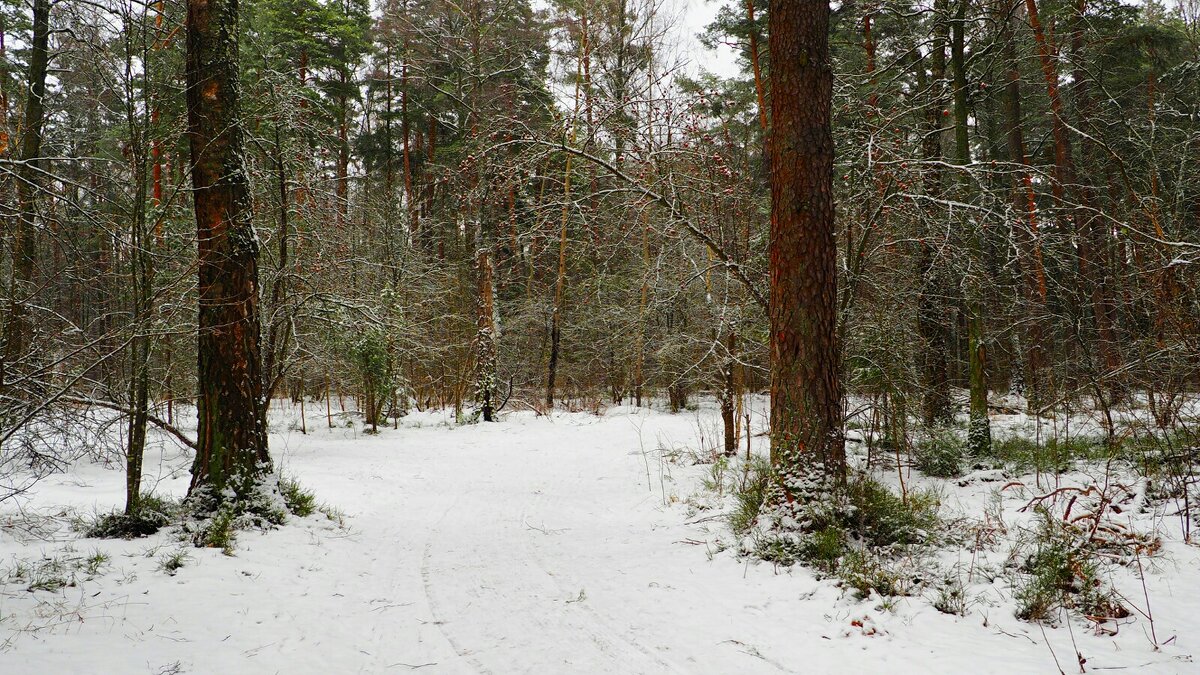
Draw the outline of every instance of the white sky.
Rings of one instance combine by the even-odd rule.
[[[725,77],[730,77],[738,73],[735,54],[732,49],[723,46],[716,50],[706,50],[696,37],[712,21],[721,5],[721,0],[668,0],[669,6],[681,19],[677,28],[681,54],[688,56],[690,62],[688,72],[695,73],[704,70]]]

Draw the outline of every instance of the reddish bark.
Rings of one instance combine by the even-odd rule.
[[[240,93],[238,81],[237,0],[189,0],[187,7],[187,86],[188,136],[192,157],[193,199],[197,225],[199,282],[198,353],[198,443],[189,492],[208,487],[212,499],[223,499],[227,487],[242,495],[269,466],[263,399],[258,311],[258,241],[252,226],[248,179],[243,162],[243,132],[239,117]]]
[[[841,346],[837,328],[837,293],[836,244],[832,188],[833,142],[831,130],[832,72],[828,40],[830,9],[826,1],[799,3],[783,0],[772,0],[769,7],[769,49],[773,57],[771,71],[771,195],[772,217],[770,244],[771,451],[773,464],[784,476],[803,477],[815,464],[823,467],[828,477],[844,478],[845,456],[842,426]]]
[[[1036,0],[1024,0],[1033,31],[1050,103],[1055,157],[1054,179],[1051,183],[1055,200],[1061,207],[1066,205],[1066,190],[1069,185],[1074,191],[1077,204],[1071,211],[1077,241],[1079,296],[1089,298],[1097,335],[1096,346],[1102,364],[1109,373],[1120,370],[1121,360],[1117,345],[1112,308],[1107,296],[1104,233],[1097,225],[1090,190],[1077,179],[1063,105],[1058,84],[1059,77],[1054,48],[1050,42],[1040,21]],[[1077,109],[1087,111],[1090,107],[1087,96],[1086,73],[1076,72]],[[1082,47],[1081,21],[1073,37],[1074,49],[1077,53]],[[1081,0],[1077,8],[1078,16],[1082,18],[1084,6]]]

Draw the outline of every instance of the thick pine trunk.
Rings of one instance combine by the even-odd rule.
[[[269,468],[263,397],[258,309],[258,241],[252,225],[247,173],[243,163],[243,132],[239,115],[237,0],[189,0],[187,8],[187,89],[188,133],[192,162],[193,199],[197,225],[199,282],[198,353],[198,442],[189,495],[206,488],[211,499],[222,499],[229,488],[242,497]]]
[[[841,345],[837,329],[837,258],[832,188],[833,142],[831,129],[832,73],[828,40],[830,9],[827,0],[804,2],[773,0],[769,6],[769,51],[773,55],[770,72],[771,104],[771,198],[772,216],[769,261],[770,289],[771,451],[773,465],[784,480],[787,500],[797,497],[791,488],[823,470],[824,476],[840,482],[845,477],[845,452],[842,426]]]

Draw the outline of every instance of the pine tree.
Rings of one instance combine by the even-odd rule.
[[[237,0],[190,0],[187,8],[187,72],[188,138],[191,147],[193,200],[197,227],[199,270],[198,371],[198,440],[189,493],[194,497],[220,502],[233,496],[246,498],[270,468],[266,431],[260,353],[258,269],[259,242],[253,227],[248,178],[244,164],[244,132],[241,126]]]

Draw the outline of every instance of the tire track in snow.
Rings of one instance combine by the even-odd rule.
[[[538,485],[536,480],[489,482],[490,470],[485,463],[474,476],[457,475],[457,483],[472,485],[444,514],[429,532],[421,566],[423,587],[438,627],[461,659],[482,673],[546,672],[571,672],[635,674],[681,672],[680,668],[658,656],[653,650],[619,633],[583,602],[568,600],[580,588],[566,589],[531,551],[528,515]],[[554,462],[538,479],[571,483],[576,467]],[[580,532],[587,531],[587,523],[579,524]]]
[[[583,599],[572,603],[572,608],[587,614],[591,624],[610,638],[651,660],[657,666],[653,671],[642,670],[638,672],[662,672],[685,673],[690,671],[669,659],[655,648],[635,639],[613,627],[613,623]],[[545,493],[540,490],[535,492],[534,499],[526,503],[521,513],[521,521],[526,526],[521,538],[526,559],[534,564],[545,576],[549,578],[564,596],[574,593],[574,588],[578,588],[585,592],[583,583],[573,579],[570,584],[563,583],[560,574],[551,570],[543,557],[537,552],[532,533],[537,531],[528,525],[529,508],[542,505],[545,501]],[[580,481],[575,481],[573,492],[578,493],[581,487]],[[546,534],[542,536],[553,536],[553,534]]]
[[[574,609],[585,615],[596,637],[603,637],[625,647],[626,651],[636,652],[644,659],[632,658],[633,662],[650,660],[655,667],[648,669],[642,664],[638,673],[688,673],[688,669],[681,667],[652,646],[647,645],[614,627],[610,617],[603,615],[584,599],[563,606],[564,614]],[[546,491],[541,489],[530,489],[527,494],[534,496],[522,504],[520,519],[523,529],[520,536],[524,560],[528,564],[523,569],[535,569],[550,579],[562,597],[573,596],[577,589],[586,594],[586,586],[572,574],[570,583],[564,583],[562,572],[554,572],[547,564],[544,556],[539,554],[533,534],[540,530],[529,524],[530,509],[543,510],[546,502]],[[571,479],[562,479],[562,483],[569,486],[568,494],[577,495],[587,494],[582,478],[587,471],[578,470],[571,474]],[[539,536],[549,538],[555,535],[550,531],[542,531]]]
[[[446,627],[446,619],[440,603],[435,597],[430,561],[434,541],[441,532],[442,526],[449,514],[461,502],[461,494],[448,507],[430,529],[423,550],[420,571],[423,593],[433,624],[451,647],[462,663],[468,664],[474,672],[484,675],[492,675],[492,671],[487,668],[469,651],[465,649]]]

